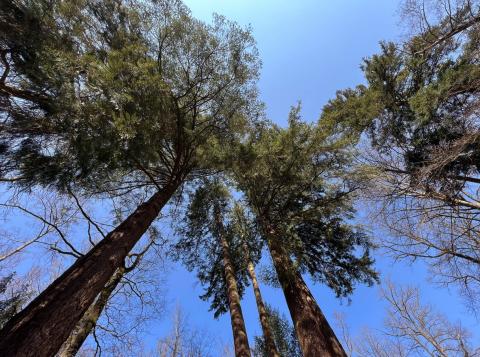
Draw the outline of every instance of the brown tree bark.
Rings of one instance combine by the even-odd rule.
[[[223,224],[221,217],[220,211],[218,207],[214,207],[215,218],[220,237],[219,238],[222,248],[224,267],[225,278],[227,285],[230,315],[234,340],[235,356],[238,357],[251,357],[251,353],[248,341],[245,324],[241,307],[234,269],[229,251],[229,245],[226,239]]]
[[[304,357],[347,357],[347,355],[307,286],[301,275],[284,249],[278,242],[278,240],[273,229],[267,228],[267,242],[274,266],[288,306],[295,329]]]
[[[82,317],[117,269],[123,265],[125,257],[138,241],[158,215],[163,206],[167,203],[180,184],[180,180],[176,180],[167,184],[153,195],[148,201],[142,204],[126,219],[91,250],[79,259],[23,310],[8,322],[0,332],[0,356],[43,357],[53,356],[61,347]]]
[[[280,357],[276,347],[271,329],[268,320],[268,314],[265,307],[261,294],[253,263],[249,259],[248,263],[247,268],[253,286],[257,307],[261,324],[264,339],[269,357]]]
[[[56,356],[57,357],[74,357],[88,336],[96,325],[99,318],[106,305],[109,300],[111,295],[120,282],[126,271],[125,267],[123,266],[116,271],[95,301],[87,310]]]

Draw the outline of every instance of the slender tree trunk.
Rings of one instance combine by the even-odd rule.
[[[224,266],[228,292],[229,305],[232,327],[234,338],[235,353],[236,357],[251,357],[251,355],[242,311],[240,303],[240,299],[237,286],[234,270],[231,262],[231,258],[228,249],[228,243],[223,236],[221,240],[222,245]]]
[[[280,357],[276,347],[271,329],[269,323],[268,318],[268,314],[265,307],[261,294],[258,282],[257,280],[253,263],[249,259],[248,263],[247,268],[253,286],[256,302],[262,329],[267,351],[269,357]]]
[[[22,311],[9,321],[0,332],[0,356],[43,357],[49,357],[57,353],[86,311],[92,304],[117,269],[123,265],[124,259],[148,228],[171,197],[180,184],[180,180],[174,180],[157,192],[146,202],[142,204],[125,220],[118,227],[112,231],[88,253],[80,258]]]
[[[249,346],[248,339],[239,296],[234,269],[229,251],[229,245],[226,239],[223,224],[219,210],[216,206],[215,208],[215,220],[220,233],[220,241],[222,248],[224,267],[225,278],[227,285],[230,315],[234,340],[235,354],[236,357],[251,357],[251,352]]]
[[[304,357],[347,357],[347,355],[307,286],[305,282],[290,258],[276,238],[274,230],[268,227],[267,232],[267,242],[277,274],[280,283],[283,290],[295,329]]]
[[[96,300],[87,310],[84,315],[66,341],[57,355],[57,357],[74,357],[88,336],[96,325],[99,318],[106,305],[109,300],[111,295],[120,282],[126,271],[125,267],[121,266],[113,275]]]

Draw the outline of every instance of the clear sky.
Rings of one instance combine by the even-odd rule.
[[[310,121],[317,120],[324,104],[335,95],[337,90],[356,85],[364,81],[360,67],[362,59],[378,52],[380,40],[398,40],[405,31],[400,25],[397,0],[296,0],[183,0],[191,9],[194,16],[209,22],[213,11],[246,26],[251,24],[263,64],[259,86],[261,98],[266,104],[268,118],[281,125],[285,124],[290,107],[299,101],[303,103],[303,118]],[[209,303],[201,301],[198,296],[202,294],[202,289],[196,281],[194,273],[189,273],[179,265],[173,265],[166,279],[167,310],[161,320],[151,323],[146,327],[145,344],[147,348],[154,348],[156,340],[166,334],[171,325],[170,315],[177,304],[181,306],[193,327],[206,330],[210,334],[213,348],[218,348],[220,342],[232,345],[232,336],[229,315],[224,315],[215,321],[209,309]],[[432,304],[454,321],[461,321],[463,326],[474,333],[473,341],[480,341],[478,322],[467,310],[457,292],[436,286],[429,282],[427,269],[421,262],[410,266],[402,262],[396,262],[379,252],[373,252],[377,261],[376,267],[383,279],[390,278],[394,283],[419,285],[425,302]],[[342,312],[353,334],[358,333],[362,327],[381,328],[385,313],[385,304],[379,297],[378,287],[359,286],[350,297],[351,301],[336,299],[333,292],[321,285],[315,285],[306,279],[319,305],[335,330],[334,312]],[[253,346],[253,336],[261,333],[253,292],[250,286],[246,290],[242,305],[250,341]],[[262,284],[261,289],[266,302],[278,308],[288,316],[288,312],[282,291]],[[17,225],[13,232],[21,236],[23,231],[31,228],[27,221],[19,219],[12,222]],[[360,210],[358,221],[367,224],[364,211]],[[370,227],[373,235],[387,234]],[[36,251],[32,251],[30,260],[34,262]],[[0,235],[4,234],[5,225],[0,228]],[[1,189],[0,201],[4,201]]]
[[[380,40],[399,40],[404,30],[400,25],[397,1],[373,0],[340,0],[332,1],[310,0],[289,1],[285,0],[185,0],[195,17],[209,22],[214,11],[243,25],[251,25],[257,42],[263,67],[259,85],[261,97],[266,104],[268,118],[280,124],[285,124],[290,106],[301,100],[303,104],[303,115],[306,120],[317,120],[324,104],[340,89],[361,83],[363,79],[360,67],[362,59],[378,51]],[[389,258],[376,253],[377,267],[383,278],[389,278],[398,283],[412,283],[421,285],[425,301],[433,304],[454,321],[461,321],[463,326],[475,332],[478,323],[466,310],[456,292],[437,287],[427,281],[427,270],[421,263],[409,266],[403,263],[395,263]],[[351,297],[352,302],[337,299],[327,287],[309,284],[320,306],[329,320],[333,323],[333,312],[343,312],[354,334],[363,326],[380,328],[385,314],[384,304],[380,299],[377,287],[359,287]],[[195,276],[178,267],[170,274],[168,298],[171,303],[170,308],[177,302],[181,304],[194,326],[206,328],[219,339],[231,344],[230,320],[227,315],[216,321],[208,310],[208,304],[198,298],[202,290],[195,282]],[[261,333],[252,291],[249,287],[242,303],[251,343],[253,343],[253,335]],[[270,288],[262,284],[264,296],[267,302],[288,313],[282,292],[278,289]],[[166,331],[170,322],[167,316],[162,322],[154,325],[151,331],[157,337]],[[373,235],[386,233],[373,230]],[[480,336],[477,331],[475,340],[480,340]]]
[[[213,11],[246,26],[251,24],[263,64],[259,86],[261,97],[267,107],[268,118],[281,125],[285,124],[290,107],[300,100],[303,104],[303,117],[311,122],[317,120],[324,104],[335,95],[335,91],[364,82],[360,67],[362,59],[378,52],[380,40],[398,40],[405,29],[401,29],[398,13],[398,0],[296,0],[183,0],[191,9],[194,16],[209,22]],[[169,330],[171,323],[170,314],[178,303],[183,309],[193,327],[208,330],[213,348],[217,348],[221,342],[232,345],[232,336],[229,316],[225,315],[216,321],[208,310],[209,304],[198,299],[203,290],[196,281],[194,273],[190,273],[178,265],[174,265],[168,275],[166,286],[167,310],[162,320],[152,323],[146,328],[145,343],[147,348],[153,348],[157,339],[161,337]],[[424,300],[432,304],[454,321],[461,321],[463,326],[475,333],[473,341],[480,341],[478,322],[466,309],[456,291],[438,287],[429,282],[427,269],[420,263],[411,266],[394,261],[378,252],[374,252],[382,279],[388,278],[397,283],[408,283],[420,285]],[[385,304],[379,297],[378,287],[359,286],[351,297],[351,301],[336,299],[333,292],[321,285],[314,285],[307,279],[316,300],[335,330],[333,312],[342,312],[354,335],[364,326],[381,328],[385,313]],[[261,333],[252,288],[246,289],[242,305],[250,341],[253,346],[253,336]],[[288,315],[288,310],[281,290],[262,285],[262,292],[266,301]],[[360,209],[358,221],[367,224]],[[387,234],[372,228],[373,235]]]

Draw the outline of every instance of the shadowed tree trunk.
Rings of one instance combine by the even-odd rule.
[[[56,357],[74,357],[88,336],[95,326],[111,295],[120,282],[126,271],[125,267],[121,266],[113,275],[96,300],[87,310],[82,318],[68,338],[57,355]]]
[[[251,357],[251,352],[249,346],[243,315],[241,307],[234,269],[229,251],[229,245],[225,236],[225,232],[221,216],[219,207],[214,208],[215,219],[219,234],[219,238],[222,248],[226,284],[227,284],[229,306],[233,335],[234,339],[235,355],[237,357]]]
[[[319,307],[299,272],[288,255],[279,243],[274,230],[275,229],[268,229],[267,241],[272,260],[290,312],[300,346],[302,350],[304,357],[347,357],[347,355]]]
[[[142,204],[126,219],[91,250],[79,259],[23,310],[8,322],[0,332],[0,356],[49,357],[57,353],[86,311],[92,304],[117,269],[123,265],[125,257],[142,236],[174,193],[180,184],[179,179],[170,182],[157,192],[146,202]]]
[[[96,326],[99,318],[102,313],[112,294],[124,276],[136,268],[149,248],[153,244],[153,240],[139,253],[135,254],[136,258],[129,267],[125,267],[125,262],[117,269],[95,301],[87,310],[75,328],[61,348],[55,357],[74,357],[88,336]]]
[[[271,329],[269,323],[268,318],[268,314],[265,307],[260,290],[257,278],[255,272],[254,265],[250,259],[248,259],[247,268],[248,273],[251,280],[254,291],[255,297],[264,339],[266,347],[269,357],[280,357],[276,347]],[[247,248],[245,244],[246,255],[249,256],[248,246]]]

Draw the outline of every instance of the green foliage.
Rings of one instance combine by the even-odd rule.
[[[268,305],[266,307],[268,318],[268,322],[272,332],[275,344],[281,357],[301,357],[303,356],[293,327],[286,316],[282,314],[277,310]],[[269,355],[263,336],[255,336],[255,340],[254,357],[269,357]]]
[[[196,155],[197,148],[234,137],[240,121],[253,117],[261,109],[256,98],[256,82],[259,66],[258,55],[249,29],[244,29],[220,16],[215,16],[211,25],[194,19],[187,8],[178,0],[147,1],[123,0],[95,1],[91,0],[53,2],[46,0],[7,0],[0,6],[0,21],[4,76],[1,88],[0,176],[19,176],[25,185],[52,185],[62,188],[76,183],[96,191],[118,189],[118,181],[136,182],[137,187],[147,184],[152,185],[152,178],[161,184],[175,177],[185,178],[192,170],[212,167],[206,154]]]
[[[15,274],[11,274],[7,276],[0,279],[0,295],[4,297],[0,301],[0,328],[2,328],[5,323],[18,312],[19,312],[25,302],[30,298],[31,294],[28,290],[26,285],[21,286],[17,291],[10,291],[9,287]]]
[[[301,272],[307,271],[317,281],[325,283],[339,295],[345,296],[352,292],[355,281],[372,284],[378,276],[372,268],[373,261],[369,254],[371,244],[367,236],[358,228],[348,223],[354,214],[350,197],[355,188],[355,182],[349,181],[349,153],[340,147],[329,143],[318,126],[305,123],[299,118],[300,107],[295,107],[290,114],[288,128],[282,129],[274,125],[262,128],[253,133],[250,139],[239,147],[238,152],[239,159],[234,174],[239,188],[245,195],[249,205],[255,215],[264,235],[268,226],[275,230],[276,239],[280,240],[282,246],[294,259]]]
[[[453,36],[425,50],[425,44],[430,42],[427,37],[448,32],[450,24],[447,19],[428,33],[414,37],[402,45],[382,43],[380,53],[365,60],[362,67],[368,85],[338,92],[336,97],[325,106],[319,123],[333,139],[344,143],[355,144],[361,140],[363,133],[367,134],[371,146],[383,155],[387,155],[393,160],[401,158],[403,169],[420,179],[420,171],[429,184],[440,184],[441,189],[458,189],[459,182],[453,182],[452,176],[478,173],[480,162],[480,149],[478,141],[479,128],[477,115],[480,73],[478,54],[480,44],[478,26],[473,26],[460,36]]]
[[[235,272],[238,291],[241,298],[248,283],[246,264],[249,258],[256,262],[259,258],[261,247],[255,234],[250,229],[250,224],[245,212],[238,203],[234,202],[226,186],[218,179],[203,180],[192,194],[183,220],[176,229],[180,239],[173,247],[172,252],[175,259],[181,260],[190,271],[195,270],[199,280],[205,287],[205,293],[200,297],[204,300],[210,300],[215,318],[228,311],[228,299],[221,240],[222,236],[227,240],[231,259]],[[221,222],[217,221],[216,212],[218,208]]]

